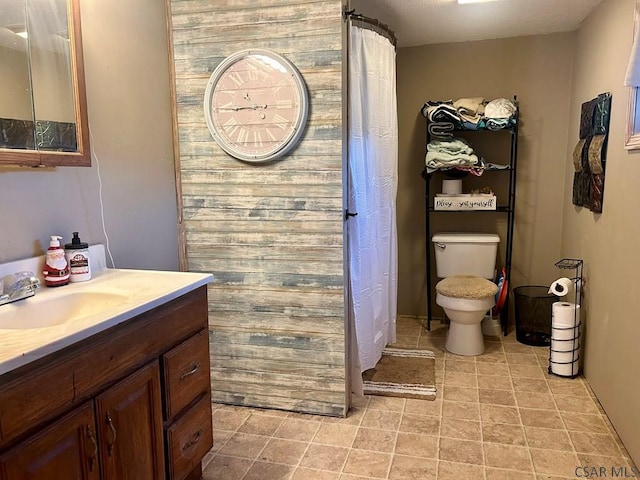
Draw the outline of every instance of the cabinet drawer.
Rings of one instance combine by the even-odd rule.
[[[166,430],[167,439],[169,480],[183,480],[189,472],[193,470],[213,445],[213,441],[211,417],[212,416],[210,396],[205,393],[197,403]]]
[[[197,334],[182,343],[168,352],[163,356],[165,389],[165,419],[170,420],[202,393],[210,391],[209,348],[208,329],[204,329]]]

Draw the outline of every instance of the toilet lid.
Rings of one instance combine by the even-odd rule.
[[[481,277],[473,275],[455,275],[445,278],[436,284],[436,291],[441,295],[454,298],[481,299],[494,296],[498,290],[497,284]]]

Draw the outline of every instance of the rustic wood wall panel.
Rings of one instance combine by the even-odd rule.
[[[182,218],[188,268],[193,271],[212,272],[216,279],[209,289],[213,401],[333,415],[345,414],[345,356],[342,182],[342,0],[170,0],[178,128]],[[227,56],[239,49],[268,47],[290,59],[301,72],[309,90],[310,112],[306,130],[298,147],[282,160],[269,164],[252,165],[235,160],[219,149],[207,129],[203,109],[204,92],[212,71]]]

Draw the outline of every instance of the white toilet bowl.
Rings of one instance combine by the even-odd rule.
[[[481,327],[481,323],[487,311],[493,307],[495,303],[494,296],[498,288],[493,282],[477,276],[469,275],[457,275],[445,278],[436,285],[436,303],[442,307],[450,322],[445,345],[446,350],[457,355],[473,356],[482,354],[484,350],[484,341]]]

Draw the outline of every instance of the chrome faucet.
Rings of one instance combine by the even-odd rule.
[[[34,276],[33,272],[19,272],[13,275],[9,275],[0,280],[0,305],[11,303],[23,299],[33,296],[36,292],[36,288],[40,287],[40,281]]]

